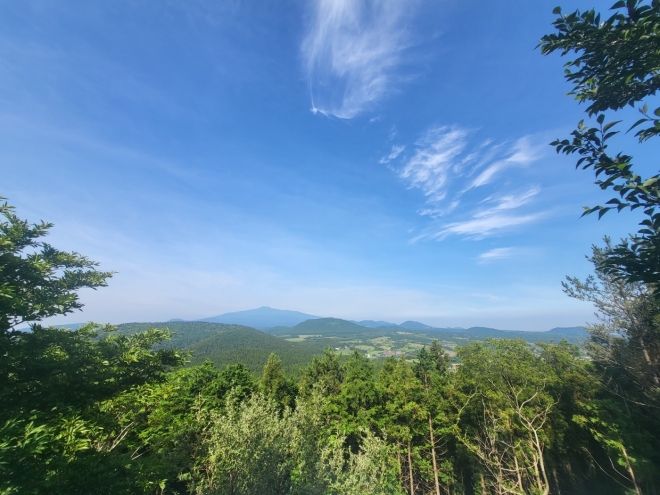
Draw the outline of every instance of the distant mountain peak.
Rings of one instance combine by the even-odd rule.
[[[319,316],[311,315],[296,311],[276,309],[266,306],[262,306],[254,309],[225,313],[221,315],[200,319],[200,321],[219,323],[244,325],[259,329],[263,329],[281,326],[290,327],[307,320],[320,318]]]
[[[427,329],[434,328],[430,326],[416,321],[413,321],[409,320],[411,321],[406,321],[400,324],[399,326],[403,328],[416,330],[419,329]]]

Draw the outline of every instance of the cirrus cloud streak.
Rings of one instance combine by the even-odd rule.
[[[417,0],[316,0],[311,3],[312,12],[310,25],[301,47],[304,71],[308,81],[311,95],[313,112],[344,119],[352,118],[393,92],[397,83],[403,78],[395,73],[402,61],[402,52],[412,44],[406,25],[416,10]]]
[[[389,165],[410,188],[420,190],[425,198],[424,206],[417,211],[421,215],[430,217],[435,221],[423,233],[415,237],[412,242],[423,239],[443,239],[451,235],[477,239],[512,230],[541,219],[545,213],[520,211],[542,191],[538,185],[522,183],[509,169],[524,169],[542,157],[542,146],[531,136],[525,136],[510,142],[496,143],[491,138],[480,142],[475,139],[476,131],[454,126],[432,126],[416,141],[412,150],[407,154],[403,145],[393,145],[391,153],[381,159],[381,163],[388,163],[399,157],[399,168]]]

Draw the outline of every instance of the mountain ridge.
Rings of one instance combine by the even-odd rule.
[[[187,321],[195,321],[241,325],[247,326],[271,333],[273,331],[280,331],[284,328],[292,328],[309,320],[325,319],[326,318],[297,311],[276,309],[266,306],[254,309],[224,313],[219,315]],[[340,320],[366,328],[395,328],[413,330],[474,331],[479,330],[505,332],[550,332],[554,334],[575,335],[582,335],[585,331],[582,326],[564,327],[557,327],[547,330],[510,330],[479,326],[467,327],[441,327],[422,323],[418,321],[408,320],[398,324],[382,320],[351,320],[339,318],[332,318],[336,320]],[[171,318],[168,322],[181,322],[186,321],[178,318]]]
[[[195,320],[205,322],[244,325],[261,330],[272,327],[279,326],[293,326],[304,321],[312,319],[317,319],[321,317],[296,311],[275,309],[267,306],[263,306],[255,309],[226,313],[211,317]]]

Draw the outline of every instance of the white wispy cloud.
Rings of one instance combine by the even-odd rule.
[[[461,163],[460,156],[464,151],[467,145],[468,131],[457,127],[434,127],[429,130],[417,141],[415,154],[408,160],[398,174],[409,183],[410,187],[419,188],[431,202],[438,202],[445,198],[447,183],[452,173]]]
[[[417,0],[313,0],[310,28],[301,46],[305,73],[309,83],[313,112],[345,119],[353,118],[369,106],[385,97],[392,92],[399,77],[394,73],[402,60],[402,52],[411,45],[407,29],[408,21],[416,10]]]
[[[538,220],[542,216],[538,214],[520,215],[502,214],[488,216],[474,217],[466,221],[450,223],[446,225],[438,232],[429,237],[431,238],[442,239],[452,234],[463,235],[475,239],[481,239],[498,231],[509,228],[515,227]]]
[[[509,247],[503,247],[501,248],[495,248],[481,254],[477,257],[479,264],[485,264],[495,260],[504,259],[510,258],[519,254],[519,250],[515,248]]]
[[[445,225],[437,232],[429,237],[441,239],[453,234],[466,236],[475,239],[481,239],[492,234],[497,231],[501,231],[533,222],[541,218],[544,214],[538,213],[522,215],[511,213],[510,210],[514,210],[530,202],[541,190],[537,185],[519,194],[511,194],[487,198],[481,202],[492,205],[484,209],[479,209],[470,216],[467,220],[454,222]]]
[[[468,189],[485,185],[491,182],[497,174],[507,168],[514,166],[525,166],[537,160],[541,157],[541,152],[538,146],[534,146],[530,141],[529,137],[524,137],[517,140],[514,144],[508,151],[508,156],[491,164],[476,177],[473,182],[469,185]]]
[[[497,143],[490,139],[474,143],[475,132],[456,126],[441,126],[428,129],[415,144],[414,154],[403,159],[397,173],[410,187],[420,189],[426,198],[424,206],[418,210],[419,214],[434,218],[447,217],[450,221],[452,216],[459,219],[436,225],[414,239],[443,239],[452,234],[477,239],[533,222],[543,217],[543,213],[520,212],[519,210],[530,203],[542,190],[538,185],[522,184],[505,171],[513,167],[525,167],[542,157],[541,144],[531,137],[526,136],[509,143]],[[399,154],[391,154],[383,158],[384,163],[395,160]]]
[[[387,155],[380,159],[380,163],[383,164],[387,163],[395,159],[405,150],[405,146],[401,145],[396,145],[392,146],[391,152]]]
[[[494,206],[488,208],[488,209],[478,212],[474,215],[476,218],[483,217],[492,216],[505,210],[509,210],[518,208],[526,204],[542,190],[539,186],[534,186],[519,194],[510,194],[498,196],[491,196],[481,201],[484,203],[494,203]]]
[[[419,210],[418,209],[418,213],[423,216],[437,217],[441,217],[449,214],[456,209],[459,205],[461,201],[455,200],[447,204],[439,204],[427,203],[427,205]]]

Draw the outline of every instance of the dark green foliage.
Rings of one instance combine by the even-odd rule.
[[[433,340],[429,349],[425,347],[420,350],[417,356],[417,361],[413,368],[417,377],[423,382],[425,386],[430,386],[433,376],[437,374],[444,375],[448,372],[449,358],[444,350],[440,345],[437,340]]]
[[[161,328],[170,330],[172,334],[169,340],[162,345],[166,347],[182,349],[187,347],[206,338],[228,330],[237,328],[237,326],[202,322],[182,322],[153,322],[131,323],[124,323],[117,326],[118,333],[128,335],[144,331],[153,328]]]
[[[239,327],[215,336],[209,337],[188,347],[193,353],[193,363],[197,363],[204,359],[208,359],[218,366],[239,362],[244,363],[251,372],[260,373],[270,354],[274,352],[282,359],[283,367],[288,374],[296,375],[299,369],[310,361],[313,356],[323,352],[324,345],[320,342],[290,342],[247,327]]]
[[[584,281],[569,276],[563,288],[570,297],[592,302],[597,309],[600,321],[587,327],[592,337],[585,345],[605,386],[597,401],[597,405],[591,405],[599,414],[586,414],[579,419],[607,450],[613,452],[619,463],[627,470],[627,457],[634,458],[635,472],[646,480],[655,478],[650,474],[660,461],[659,451],[660,439],[657,426],[660,421],[660,312],[657,299],[645,284],[627,282],[602,269],[602,258],[607,255],[608,242],[605,249],[594,246],[591,260],[596,269],[595,274]]]
[[[396,444],[397,451],[401,452],[410,448],[410,455],[414,454],[411,446],[418,444],[425,428],[428,414],[423,405],[423,384],[416,378],[412,369],[404,360],[391,357],[386,360],[379,374],[379,386],[383,403],[383,413],[379,419],[379,426],[382,432]],[[415,455],[416,460],[419,455]]]
[[[566,79],[575,85],[571,93],[578,101],[588,103],[587,111],[591,116],[609,109],[616,110],[635,103],[655,94],[660,86],[660,33],[657,28],[660,21],[660,4],[656,1],[629,0],[616,2],[611,9],[617,11],[608,18],[601,19],[601,15],[593,10],[562,15],[559,7],[553,12],[560,15],[553,24],[558,32],[543,37],[540,44],[543,55],[558,51],[563,55],[573,52],[580,54],[576,59],[566,63]]]
[[[358,439],[363,431],[370,429],[377,422],[380,411],[380,394],[376,384],[376,379],[373,367],[370,361],[357,351],[354,351],[344,365],[342,370],[343,380],[339,388],[339,394],[330,397],[330,406],[331,416],[337,423],[338,431],[347,436],[349,444],[356,448]]]
[[[476,462],[469,475],[494,490],[504,487],[514,493],[538,493],[546,492],[583,493],[604,486],[601,476],[618,477],[624,487],[633,485],[626,473],[617,471],[614,464],[621,456],[621,449],[609,453],[604,442],[599,444],[597,434],[588,428],[582,419],[586,416],[602,418],[603,412],[598,401],[601,385],[589,363],[579,359],[576,349],[566,343],[543,345],[537,350],[522,341],[493,341],[474,343],[459,350],[463,362],[456,376],[456,399],[460,405],[458,409],[457,437]],[[603,489],[600,493],[624,493],[619,485]]]
[[[600,323],[587,327],[592,338],[586,344],[588,352],[597,363],[601,364],[608,375],[626,383],[625,389],[631,392],[635,391],[645,397],[644,402],[648,401],[660,407],[660,308],[658,300],[645,284],[628,282],[610,274],[603,267],[603,259],[607,257],[611,245],[607,240],[605,249],[593,246],[590,260],[595,266],[595,276],[589,276],[584,282],[574,277],[567,277],[567,283],[563,284],[565,292],[571,297],[593,303],[598,310]]]
[[[47,411],[71,408],[82,409],[97,401],[106,399],[135,385],[161,379],[167,369],[183,364],[183,355],[176,350],[163,350],[153,351],[152,347],[168,338],[168,332],[154,329],[129,336],[113,334],[115,327],[90,324],[73,331],[34,325],[32,331],[14,335],[10,340],[9,351],[2,361],[0,385],[0,400],[4,405],[0,415],[0,421],[14,416],[23,415],[33,410]]]
[[[110,273],[96,272],[94,263],[75,253],[64,253],[36,240],[47,233],[50,224],[31,225],[18,219],[6,204],[1,209],[6,221],[0,224],[0,399],[3,406],[0,412],[0,492],[5,493],[133,493],[133,488],[122,460],[110,455],[108,429],[111,425],[98,413],[97,404],[137,385],[161,381],[169,370],[183,363],[183,355],[174,350],[152,350],[154,345],[168,338],[169,332],[154,329],[130,336],[113,334],[113,327],[89,324],[72,331],[33,324],[30,332],[17,331],[13,327],[18,324],[58,314],[65,314],[82,307],[75,292],[79,288],[103,286]]]
[[[294,381],[287,378],[282,367],[282,361],[276,354],[271,353],[266,364],[263,369],[259,387],[263,395],[277,404],[283,409],[287,407],[294,407],[297,393],[297,387]]]
[[[657,433],[660,422],[660,375],[658,360],[660,353],[660,186],[658,174],[645,178],[635,172],[632,156],[622,153],[612,154],[608,149],[610,140],[619,132],[614,130],[620,121],[606,122],[605,111],[618,111],[627,105],[634,106],[639,103],[642,118],[631,124],[628,130],[638,129],[635,135],[641,143],[660,134],[660,107],[650,113],[645,100],[655,95],[660,87],[660,1],[627,0],[614,3],[612,16],[603,20],[593,10],[560,16],[554,23],[557,33],[546,36],[540,41],[543,54],[559,51],[564,56],[574,51],[578,57],[566,63],[566,78],[575,85],[572,92],[578,101],[588,103],[587,114],[596,117],[596,127],[579,123],[571,138],[552,143],[560,153],[578,155],[577,168],[592,169],[598,179],[596,183],[602,190],[612,190],[617,194],[603,206],[585,207],[585,214],[598,212],[599,218],[609,210],[642,209],[644,216],[637,234],[613,246],[606,237],[604,249],[594,246],[592,260],[596,274],[583,281],[570,277],[564,287],[569,296],[594,303],[601,322],[588,328],[591,337],[586,345],[600,388],[572,418],[600,447],[604,458],[609,459],[613,477],[637,493],[654,490],[658,482],[657,472],[660,438]],[[584,447],[596,466],[598,462],[591,449]]]
[[[100,328],[91,324],[74,331],[34,325],[33,332],[13,336],[8,354],[3,360],[0,396],[3,405],[0,418],[0,476],[0,487],[20,493],[89,493],[97,482],[109,488],[106,493],[131,493],[132,489],[126,482],[126,475],[123,462],[108,452],[113,439],[108,434],[113,422],[99,412],[97,404],[135,386],[149,382],[156,383],[164,379],[168,370],[183,363],[183,356],[176,350],[152,350],[152,346],[168,337],[166,332],[155,329],[131,336],[113,335],[98,339],[100,332],[111,332],[112,328]],[[88,472],[88,477],[79,477],[75,473]]]
[[[311,363],[301,371],[300,391],[303,396],[309,396],[315,391],[325,396],[338,394],[342,383],[344,379],[344,369],[340,363],[340,356],[329,348],[324,351],[323,357],[314,356]]]
[[[111,433],[117,456],[126,456],[126,462],[130,462],[135,484],[147,487],[160,485],[170,490],[186,492],[186,483],[178,479],[183,475],[192,471],[196,459],[202,452],[205,411],[222,411],[230,394],[233,400],[241,401],[252,395],[256,389],[251,373],[242,365],[232,365],[220,370],[207,362],[200,366],[184,368],[170,374],[164,382],[147,384],[133,389],[101,404],[100,410],[113,418],[115,427]]]

